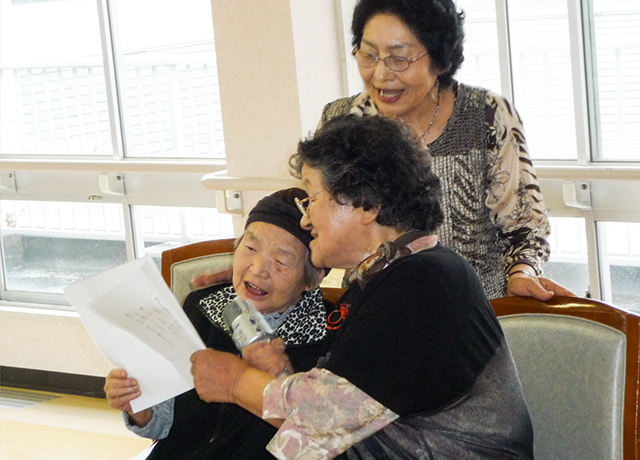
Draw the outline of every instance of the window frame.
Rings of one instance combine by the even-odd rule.
[[[571,49],[571,60],[573,103],[577,160],[533,160],[551,217],[583,217],[587,239],[590,295],[611,303],[611,281],[605,275],[607,270],[602,264],[597,223],[603,221],[640,222],[640,198],[634,188],[640,186],[640,162],[621,162],[598,160],[595,152],[602,148],[597,117],[598,111],[595,59],[594,17],[592,0],[567,0],[569,37]],[[509,28],[509,0],[494,0],[500,68],[501,94],[518,106],[514,98],[514,89]],[[588,183],[591,201],[588,209],[575,208],[568,204],[563,191],[563,183],[572,183],[576,186],[583,181]],[[613,201],[617,195],[625,196],[627,208],[623,210],[611,210],[607,196]],[[345,85],[351,94],[364,90],[361,83],[345,76]],[[354,0],[342,0],[343,17],[349,16],[355,4]],[[342,32],[346,43],[350,45],[350,23],[345,23]],[[348,72],[357,72],[357,64],[347,58],[346,67]],[[464,9],[463,3],[459,6]]]
[[[126,258],[130,261],[136,258],[134,244],[135,238],[132,220],[132,207],[136,205],[198,207],[216,207],[216,194],[202,186],[200,182],[204,174],[226,170],[226,159],[217,158],[205,159],[157,158],[127,157],[123,133],[125,120],[118,76],[120,63],[114,24],[116,3],[109,0],[96,0],[102,50],[107,106],[112,149],[111,155],[27,155],[20,152],[3,152],[0,156],[0,200],[17,200],[63,202],[67,201],[80,202],[94,201],[102,203],[113,203],[121,205],[125,226]],[[65,295],[5,290],[3,266],[0,262],[0,307],[33,307],[66,311],[73,311]],[[115,173],[122,177],[123,193],[111,190]],[[167,187],[162,184],[180,183],[180,187]],[[52,177],[60,178],[52,186]],[[101,185],[106,183],[107,190]]]
[[[215,205],[215,195],[200,183],[204,175],[225,170],[228,162],[221,159],[198,160],[126,158],[122,136],[122,118],[113,116],[120,108],[116,78],[118,63],[105,56],[115,56],[112,40],[106,40],[111,22],[107,0],[96,0],[99,8],[101,34],[104,48],[105,70],[114,151],[112,156],[90,157],[61,157],[0,154],[0,198],[14,200],[84,201],[98,195],[103,203],[120,203],[123,207],[125,219],[129,219],[126,237],[128,258],[133,258],[133,234],[130,222],[130,207],[134,205],[191,206],[211,207]],[[610,289],[601,278],[598,250],[597,221],[640,222],[640,198],[634,192],[640,182],[640,163],[627,163],[593,161],[591,153],[598,148],[596,120],[588,115],[597,109],[594,88],[593,26],[591,1],[567,0],[572,51],[571,59],[576,127],[575,134],[578,144],[578,159],[574,161],[535,160],[535,164],[550,214],[555,217],[584,217],[586,225],[590,282],[592,297],[599,298]],[[499,47],[502,95],[512,99],[513,94],[508,23],[508,0],[495,0]],[[349,69],[356,65],[350,57],[350,18],[354,0],[336,0],[337,13],[343,20],[338,22],[338,33],[344,46],[342,78],[345,96],[362,90],[360,79],[348,78]],[[589,182],[591,201],[590,209],[580,209],[567,205],[563,193],[563,183]],[[125,188],[124,196],[103,194],[99,188],[100,174],[123,173]],[[240,190],[270,190],[271,186],[253,189],[246,178],[240,178],[236,183],[219,187]],[[16,294],[14,302],[24,305],[34,302],[45,302],[39,294]],[[47,188],[46,183],[51,175],[75,178],[65,181],[62,188]],[[610,203],[621,193],[625,196],[625,208],[611,208]],[[161,185],[178,181],[182,186],[176,189]],[[0,306],[9,304],[6,296],[0,291]],[[11,184],[19,184],[16,191]]]

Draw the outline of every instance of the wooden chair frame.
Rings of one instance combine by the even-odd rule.
[[[161,261],[161,273],[167,285],[171,288],[171,266],[178,262],[208,255],[234,252],[235,238],[229,238],[227,239],[211,240],[193,243],[171,249],[166,250],[162,252]]]

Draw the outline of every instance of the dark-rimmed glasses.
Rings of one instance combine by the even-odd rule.
[[[407,70],[411,64],[421,59],[429,53],[427,52],[415,58],[406,58],[398,56],[390,55],[384,58],[366,53],[357,48],[353,48],[352,54],[356,60],[359,66],[366,68],[372,68],[379,62],[383,62],[388,69],[395,72],[401,72]]]

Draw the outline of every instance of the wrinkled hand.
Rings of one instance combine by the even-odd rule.
[[[507,286],[507,296],[516,296],[533,297],[539,300],[546,301],[551,299],[554,295],[558,295],[576,297],[576,294],[566,288],[547,278],[534,276],[529,276],[522,274],[515,274],[510,276]]]
[[[195,388],[200,398],[206,402],[234,402],[233,389],[239,377],[250,366],[238,357],[232,354],[218,351],[211,349],[196,351],[191,357],[191,372],[194,377]]]
[[[123,411],[132,412],[130,402],[140,396],[141,392],[137,380],[128,377],[126,371],[122,369],[114,369],[110,371],[105,380],[104,390],[106,394],[107,401],[112,408]]]
[[[192,283],[195,289],[198,289],[222,283],[231,282],[233,274],[233,270],[234,269],[230,268],[223,271],[216,273],[202,275],[195,278]]]
[[[152,414],[152,409],[146,409],[137,413],[133,413],[130,402],[138,397],[142,394],[136,379],[128,378],[127,372],[122,369],[114,369],[110,371],[105,380],[104,390],[106,395],[107,402],[112,408],[126,412],[130,415],[132,422],[139,426],[143,426],[147,424],[151,418]]]
[[[290,373],[293,373],[293,367],[288,357],[285,352],[286,348],[284,341],[279,337],[269,342],[256,342],[244,348],[243,353],[243,360],[253,367],[278,377],[285,369]]]

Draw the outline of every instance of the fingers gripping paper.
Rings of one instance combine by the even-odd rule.
[[[190,355],[206,347],[184,312],[162,278],[151,257],[147,256],[70,285],[65,290],[65,294],[105,356],[115,365],[126,370],[129,376],[138,380],[142,395],[131,402],[133,411],[137,412],[194,388],[190,367]]]

